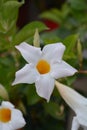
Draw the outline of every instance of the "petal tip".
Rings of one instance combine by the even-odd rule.
[[[12,82],[12,86],[16,85],[17,84],[16,79]]]

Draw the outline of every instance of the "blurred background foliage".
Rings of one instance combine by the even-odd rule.
[[[63,1],[65,0],[59,1],[53,0],[43,0],[45,1],[35,0],[30,1],[28,0],[0,0],[0,82],[3,86],[0,87],[0,97],[1,101],[4,100],[10,100],[17,108],[21,109],[24,114],[27,124],[22,130],[49,130],[47,129],[54,130],[63,130],[67,129],[67,121],[69,114],[69,108],[61,98],[58,92],[55,87],[49,103],[48,103],[37,95],[34,84],[32,85],[26,84],[22,84],[14,86],[11,85],[14,79],[15,72],[24,66],[25,62],[23,58],[20,54],[15,48],[15,45],[19,44],[24,41],[28,42],[29,44],[33,45],[33,39],[36,27],[38,28],[40,35],[40,39],[41,47],[47,44],[58,42],[63,42],[66,48],[63,59],[71,65],[79,70],[78,74],[67,78],[59,79],[60,82],[62,82],[71,87],[73,87],[73,83],[80,77],[86,77],[87,73],[86,68],[87,70],[87,5],[87,0],[69,0]],[[87,96],[86,92],[83,94]]]

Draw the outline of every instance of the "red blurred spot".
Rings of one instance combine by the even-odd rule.
[[[46,19],[43,20],[43,21],[49,29],[49,31],[57,29],[59,26],[59,24],[53,21]]]

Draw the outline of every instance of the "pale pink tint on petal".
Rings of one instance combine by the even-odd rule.
[[[71,88],[56,81],[55,83],[57,88],[58,88],[58,89],[60,93],[60,94],[67,104],[68,104],[77,114],[79,109],[80,110],[83,106],[87,104],[87,99],[81,95]]]
[[[67,85],[64,85],[56,81],[55,83],[57,88],[58,88],[58,89],[60,93],[60,94],[65,101],[71,108],[75,113],[76,114],[76,118],[79,124],[83,126],[87,127],[87,98],[85,98],[85,97],[81,95],[77,92],[71,88],[66,86]]]

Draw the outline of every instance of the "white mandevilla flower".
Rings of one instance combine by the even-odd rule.
[[[51,95],[54,87],[55,82],[55,78],[56,79],[72,75],[78,70],[75,69],[64,61],[62,59],[63,54],[65,49],[65,47],[62,43],[58,43],[47,45],[44,47],[42,51],[41,52],[41,48],[38,48],[30,45],[24,42],[17,46],[16,47],[21,53],[24,58],[28,63],[20,70],[16,72],[16,77],[14,83],[13,81],[13,85],[20,83],[27,83],[31,84],[35,82],[36,90],[39,96],[43,97],[49,101]]]
[[[7,101],[3,101],[1,105],[0,106],[0,130],[16,130],[20,128],[21,128],[26,124],[24,119],[20,110],[14,108],[13,104],[11,104],[11,103]]]
[[[65,101],[72,109],[76,114],[76,115],[73,119],[71,130],[78,130],[81,125],[84,129],[85,130],[87,130],[87,98],[86,98],[82,96],[74,90],[69,87],[66,86],[56,81],[56,83],[55,83],[57,88],[58,88],[59,91],[61,95]]]

